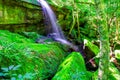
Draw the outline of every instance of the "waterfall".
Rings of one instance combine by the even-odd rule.
[[[40,5],[42,8],[43,13],[45,20],[45,22],[47,26],[46,29],[47,27],[48,37],[50,36],[51,37],[56,41],[60,42],[60,43],[68,45],[68,46],[76,51],[78,51],[78,47],[74,45],[68,41],[66,39],[61,29],[61,28],[57,22],[57,20],[55,14],[52,10],[51,8],[45,0],[37,0]]]
[[[45,17],[45,22],[48,29],[47,30],[48,34],[49,34],[53,33],[51,34],[55,33],[56,35],[56,37],[63,39],[65,39],[64,35],[58,23],[57,24],[57,20],[56,17],[54,13],[48,4],[45,0],[38,0],[38,1],[42,8],[44,17]]]

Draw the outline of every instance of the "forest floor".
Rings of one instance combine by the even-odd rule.
[[[41,80],[51,80],[49,79],[56,80],[75,80],[73,79],[80,80],[97,80],[98,71],[97,69],[99,60],[100,59],[96,58],[93,60],[92,60],[90,55],[92,55],[97,56],[97,55],[99,52],[99,47],[98,47],[91,42],[85,39],[86,54],[86,58],[82,56],[79,52],[69,52],[68,53],[69,49],[66,45],[63,45],[57,42],[49,40],[47,40],[43,43],[36,43],[35,40],[40,37],[43,37],[34,32],[27,32],[19,33],[14,33],[4,30],[0,30],[0,79],[9,79],[13,80],[14,79],[19,79],[23,80],[27,79],[36,80],[40,79]],[[109,69],[111,73],[109,75],[110,80],[119,80],[120,78],[120,72],[118,67],[117,66],[119,63],[117,65],[113,62],[111,61]],[[120,59],[119,54],[117,54],[114,59],[118,61]]]

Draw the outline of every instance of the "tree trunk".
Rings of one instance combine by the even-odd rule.
[[[100,42],[100,52],[99,56],[100,54],[99,68],[98,76],[98,80],[108,80],[109,70],[109,52],[110,54],[109,40],[108,26],[107,23],[107,16],[105,12],[105,5],[104,0],[95,0],[96,8],[97,13],[98,21],[97,23],[99,28]]]

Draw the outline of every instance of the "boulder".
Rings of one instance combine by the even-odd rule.
[[[84,44],[85,48],[89,49],[87,50],[89,54],[89,52],[91,52],[95,55],[97,55],[99,52],[100,51],[98,46],[97,46],[89,41],[90,40],[84,39]]]
[[[86,70],[85,63],[83,58],[81,54],[77,52],[72,52],[71,54],[67,56],[67,57],[62,63],[59,67],[57,72],[53,78],[51,79],[54,80],[89,80],[91,75],[91,73]]]
[[[38,80],[50,79],[56,72],[59,65],[62,61],[64,58],[64,54],[65,52],[60,48],[58,43],[43,44],[39,44],[35,43],[33,39],[29,39],[25,37],[15,33],[12,33],[8,31],[0,30],[0,68],[3,69],[1,74],[2,74],[11,73],[11,74],[4,75],[3,77],[9,76],[9,79],[14,78],[18,79],[22,76],[24,76],[29,73],[31,74],[35,74],[30,78],[22,77],[23,78],[23,80],[27,79]],[[11,67],[12,70],[8,71],[9,72],[4,73],[5,68],[4,67],[8,68],[7,67],[11,66],[12,65],[16,66],[21,65],[17,70],[13,70]],[[1,75],[0,74],[0,79],[1,77]]]
[[[42,12],[40,6],[32,4],[25,2],[22,0],[0,0],[0,29],[9,30],[14,32],[29,31],[34,31],[38,32],[42,34],[44,34],[45,30],[43,24],[39,24],[42,23],[43,23],[43,17]],[[25,0],[27,1],[29,0]],[[34,2],[33,0],[32,2]]]

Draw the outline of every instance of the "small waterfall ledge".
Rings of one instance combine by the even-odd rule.
[[[44,21],[46,25],[46,29],[48,36],[52,38],[52,39],[61,43],[67,45],[71,48],[76,51],[79,51],[78,47],[68,41],[65,37],[61,28],[57,22],[57,20],[55,14],[48,4],[45,0],[37,0],[40,5],[42,8],[43,14],[45,18],[44,17]],[[39,43],[39,40],[38,41]]]

